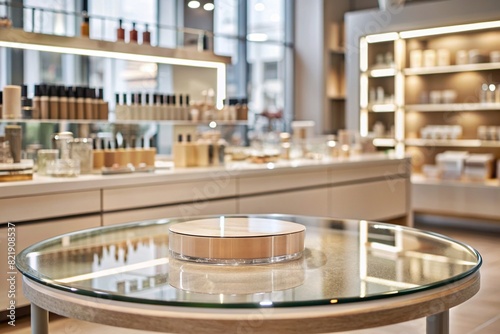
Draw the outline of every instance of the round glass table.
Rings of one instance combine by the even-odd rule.
[[[48,312],[92,322],[115,326],[174,333],[325,333],[375,327],[427,317],[427,333],[448,333],[449,309],[469,299],[480,289],[479,269],[482,261],[479,253],[469,246],[441,235],[401,226],[359,220],[339,220],[299,216],[275,215],[228,215],[204,217],[163,219],[86,230],[59,236],[30,246],[17,256],[17,266],[23,275],[23,291],[32,304],[32,333],[48,333]],[[243,263],[218,265],[213,263],[186,261],[172,256],[169,247],[169,228],[192,220],[208,218],[218,220],[227,227],[233,219],[245,218],[258,224],[266,224],[266,219],[297,223],[306,227],[302,255],[287,261],[252,264]]]

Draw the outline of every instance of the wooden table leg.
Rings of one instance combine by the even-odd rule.
[[[31,333],[34,334],[48,334],[49,312],[39,307],[33,303],[31,303]]]
[[[446,311],[427,317],[426,322],[426,333],[429,334],[449,334],[449,310],[446,310]]]

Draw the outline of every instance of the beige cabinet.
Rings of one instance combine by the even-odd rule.
[[[14,245],[16,253],[18,253],[27,247],[37,242],[62,234],[89,228],[98,227],[102,224],[100,215],[90,215],[68,219],[60,219],[48,221],[32,223],[23,223],[15,224],[10,231],[7,225],[0,226],[0,247],[2,256],[0,258],[0,278],[2,282],[0,286],[0,312],[6,310],[10,300],[8,295],[9,287],[5,282],[10,276],[11,271],[8,265],[7,247]],[[22,292],[22,274],[15,274],[15,293],[16,307],[24,306],[29,304]],[[15,233],[15,242],[9,245],[8,232]]]
[[[110,225],[119,224],[136,221],[158,219],[177,217],[189,217],[202,215],[223,214],[233,214],[237,213],[237,201],[234,197],[230,199],[215,200],[186,203],[150,208],[104,213],[102,218],[103,222],[103,225]]]
[[[286,214],[305,215],[325,217],[328,216],[328,192],[327,188],[317,188],[315,189],[310,189],[291,191],[254,196],[245,197],[239,198],[239,208],[238,212],[244,214],[249,214],[253,213],[258,214],[271,213]]]

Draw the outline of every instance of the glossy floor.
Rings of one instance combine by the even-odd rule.
[[[471,245],[477,249],[483,257],[484,262],[481,271],[481,291],[469,301],[451,310],[450,316],[451,334],[495,334],[500,333],[500,289],[498,288],[500,280],[500,259],[499,252],[500,232],[483,232],[452,228],[438,228],[434,225],[420,225],[416,227],[441,233]],[[153,332],[140,331],[104,326],[76,320],[56,317],[50,322],[50,334],[92,334],[103,333],[144,334]],[[420,319],[414,321],[388,326],[364,330],[353,331],[347,333],[354,334],[368,334],[425,333],[425,319]],[[0,324],[0,333],[25,334],[30,333],[29,318],[17,319],[15,328],[4,323]]]

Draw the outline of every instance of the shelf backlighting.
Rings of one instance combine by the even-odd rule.
[[[400,37],[405,39],[412,38],[446,34],[464,32],[471,31],[496,28],[500,28],[500,21],[489,21],[487,22],[483,22],[441,27],[430,28],[414,30],[400,32]]]
[[[218,61],[218,56],[206,55],[201,53],[195,54],[191,51],[181,49],[177,50],[165,49],[153,47],[148,47],[148,51],[143,54],[136,53],[136,47],[113,42],[99,41],[61,36],[55,36],[21,31],[13,29],[4,30],[0,39],[0,47],[13,48],[28,50],[85,56],[110,58],[131,61],[146,62],[164,64],[216,69],[217,75],[217,86],[216,107],[222,109],[225,97],[226,85],[226,64],[222,61]],[[161,56],[163,52],[172,54],[179,53],[180,57]],[[195,58],[207,57],[210,60],[196,59],[188,59],[192,52]],[[64,44],[71,45],[66,47]]]
[[[374,69],[370,71],[370,76],[373,77],[388,77],[393,76],[397,73],[396,69],[392,68],[385,68],[381,69]]]
[[[371,35],[366,36],[366,41],[369,43],[376,43],[394,41],[398,39],[399,39],[399,34],[396,32],[388,32],[390,33],[386,33]]]
[[[372,104],[371,110],[374,112],[393,112],[396,110],[396,106],[393,104],[374,104],[373,106]]]

